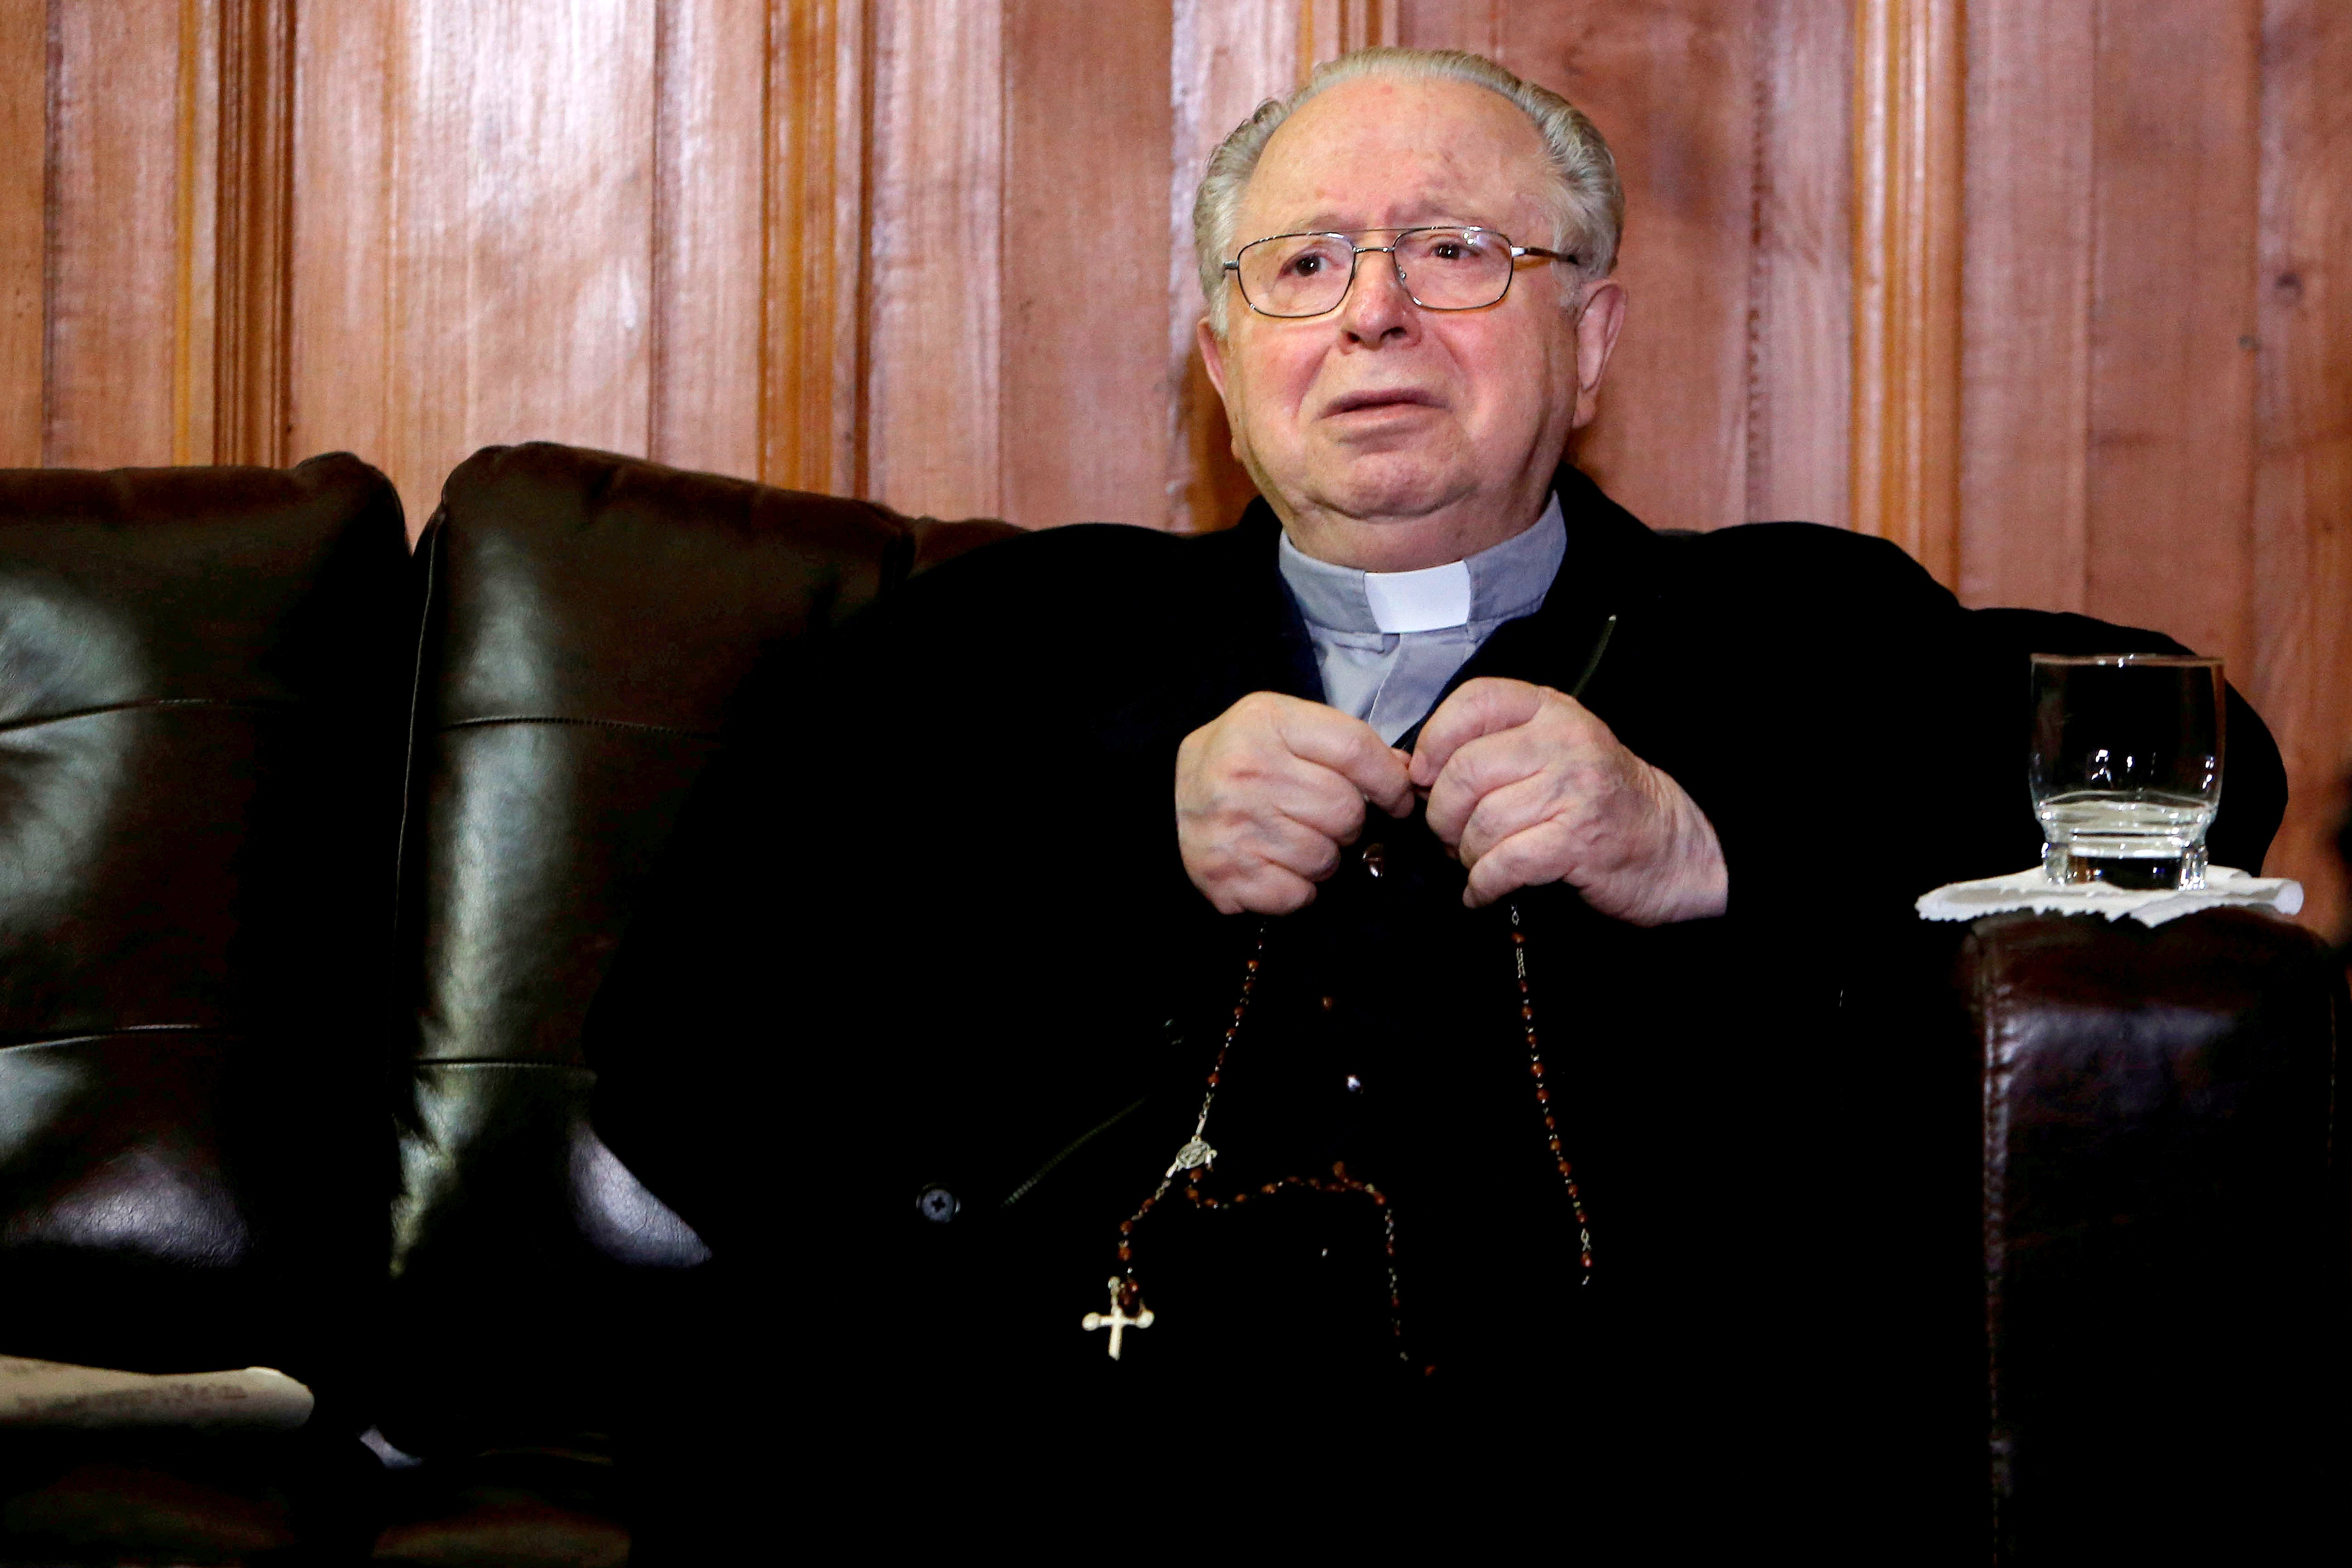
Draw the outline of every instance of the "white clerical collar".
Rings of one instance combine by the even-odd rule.
[[[1539,607],[1566,555],[1565,526],[1559,501],[1555,494],[1533,527],[1466,559],[1427,569],[1398,573],[1372,573],[1320,561],[1297,550],[1285,531],[1279,545],[1279,568],[1308,624],[1333,631],[1412,634],[1517,618]]]

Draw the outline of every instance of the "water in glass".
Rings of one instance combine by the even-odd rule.
[[[2033,728],[2029,778],[2033,806],[2045,839],[2043,871],[2052,881],[2073,884],[2100,882],[2130,889],[2202,888],[2207,866],[2204,841],[2221,800],[2224,689],[2220,660],[2184,656],[2034,656],[2032,659]]]

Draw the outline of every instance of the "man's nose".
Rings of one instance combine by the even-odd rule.
[[[1350,337],[1369,346],[1410,340],[1418,331],[1419,311],[1399,274],[1393,253],[1365,253],[1359,258],[1355,277],[1342,309],[1342,326]]]

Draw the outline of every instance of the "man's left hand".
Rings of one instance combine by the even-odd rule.
[[[1727,872],[1712,824],[1673,778],[1637,757],[1581,704],[1561,692],[1516,680],[1486,678],[1467,681],[1438,707],[1422,731],[1409,771],[1415,788],[1426,791],[1428,825],[1470,870],[1465,902],[1478,908],[1521,888],[1567,880],[1597,911],[1647,927],[1721,913],[1727,906]]]

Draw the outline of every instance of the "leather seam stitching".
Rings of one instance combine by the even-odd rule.
[[[487,716],[453,721],[440,726],[440,734],[466,729],[508,725],[548,725],[604,728],[675,736],[682,738],[714,742],[720,739],[719,732],[688,729],[684,727],[620,720],[558,715],[517,714]]]
[[[129,1035],[153,1034],[199,1034],[236,1032],[234,1026],[191,1024],[150,1024],[86,1031],[54,1037],[34,1037],[0,1042],[0,1051],[83,1043],[115,1038]]]
[[[205,698],[158,698],[97,705],[0,722],[0,734],[109,713],[173,708],[210,708],[247,711],[298,711],[301,704],[289,700],[212,699]]]

